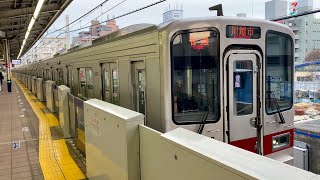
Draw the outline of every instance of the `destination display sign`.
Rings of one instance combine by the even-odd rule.
[[[261,31],[260,27],[247,26],[229,25],[226,28],[226,37],[228,38],[232,38],[249,39],[260,39],[261,35]]]
[[[12,59],[12,64],[15,65],[20,65],[21,64],[21,60],[19,59],[14,59],[13,61]]]

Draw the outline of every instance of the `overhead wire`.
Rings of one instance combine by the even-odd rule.
[[[129,12],[104,21],[98,23],[100,26],[103,22],[104,23],[118,19],[135,13],[151,7],[157,5],[166,1],[168,0],[160,0],[156,2],[150,4],[137,9]],[[57,38],[62,34],[70,33],[79,31],[80,30],[86,29],[91,27],[91,25],[89,26],[81,27],[77,29],[61,32],[54,38]],[[110,11],[124,2],[128,0],[124,0],[122,1],[116,5],[105,12],[105,13]],[[51,44],[54,40],[52,40],[47,44]],[[39,43],[35,48],[38,47]],[[86,26],[88,24],[87,22]],[[99,17],[102,15],[98,16]],[[66,25],[65,27],[67,27]]]
[[[79,23],[81,23],[81,19],[85,18],[88,15],[97,9],[99,8],[97,7],[102,7],[102,5],[108,1],[109,0],[105,1],[94,8],[90,10],[90,11],[78,18],[72,22],[59,29],[54,31],[47,34],[46,35],[44,38],[48,36],[50,34],[52,34],[56,32],[60,31],[64,28],[65,28],[70,25],[77,21],[79,21]],[[104,14],[108,12],[117,7],[126,1],[128,0],[124,0],[122,1],[106,11],[97,17],[93,19],[96,19],[100,17]],[[55,38],[58,38],[61,34],[65,34],[60,32]],[[52,44],[50,43],[54,41],[52,40],[47,44]],[[38,47],[38,46],[42,41],[36,46],[35,47],[35,48]],[[84,25],[86,25],[92,21],[92,20],[90,21],[89,22]],[[77,24],[74,24],[71,28],[75,26]],[[64,32],[67,33],[69,32]]]
[[[116,5],[106,11],[102,13],[98,16],[95,18],[93,19],[97,19],[108,12],[109,12],[123,3],[127,1],[128,0],[124,0],[122,1]],[[89,22],[84,25],[86,25],[90,23],[90,20]]]
[[[95,11],[100,7],[102,7],[105,3],[109,1],[110,0],[106,0],[104,1],[87,12],[75,20],[68,24],[58,29],[48,33],[43,37],[42,38],[42,39],[47,37],[49,35],[62,30],[63,29],[67,27],[72,24],[76,25],[77,24],[73,24],[78,21],[81,22],[81,19],[83,19]],[[32,48],[37,48],[41,43],[44,40],[41,40],[40,43],[39,43],[34,47]],[[57,38],[62,34],[61,31],[60,34],[55,38]],[[52,43],[50,42],[53,42],[53,40],[51,40],[48,44],[48,45]],[[73,25],[72,27],[74,27]]]
[[[118,16],[105,21],[99,22],[98,24],[106,23],[107,22],[121,18],[132,14],[140,11],[151,7],[160,3],[167,1],[168,0],[162,0],[158,1],[154,3],[148,5],[132,11]],[[73,30],[68,31],[71,32],[72,32],[84,29],[91,27],[92,26],[87,26]]]
[[[54,31],[47,34],[48,35],[52,34],[61,30],[74,23],[80,20],[81,19],[86,17],[90,14],[96,10],[100,7],[104,5],[105,3],[109,1],[110,0],[106,0],[104,1],[89,11],[78,18],[70,23]]]

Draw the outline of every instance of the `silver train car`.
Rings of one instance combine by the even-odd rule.
[[[179,20],[156,26],[147,24],[133,25],[96,40],[90,46],[81,48],[77,47],[69,50],[64,54],[59,54],[50,59],[14,69],[14,73],[27,74],[55,81],[57,85],[65,85],[71,88],[72,95],[83,100],[97,98],[145,114],[145,124],[150,127],[161,132],[165,132],[181,127],[230,144],[289,164],[293,163],[293,115],[294,35],[290,29],[284,25],[264,20],[241,18],[217,17],[205,17],[207,18],[187,19]]]

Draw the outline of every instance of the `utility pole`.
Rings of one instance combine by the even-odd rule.
[[[70,49],[70,40],[69,25],[69,16],[67,15],[65,16],[66,30],[66,49]]]

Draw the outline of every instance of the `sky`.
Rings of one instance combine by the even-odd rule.
[[[162,21],[162,15],[166,8],[177,6],[182,6],[184,13],[184,18],[198,17],[215,16],[215,12],[210,12],[208,8],[217,4],[222,4],[225,17],[226,16],[236,16],[237,13],[246,13],[248,18],[249,17],[264,19],[265,15],[265,10],[264,8],[266,0],[191,0],[167,0],[167,1],[149,8],[136,13],[116,20],[120,28],[134,24],[145,23],[160,24]],[[69,15],[69,22],[71,22],[92,9],[105,0],[74,0],[47,32],[51,32],[64,26],[65,26],[65,15]],[[103,21],[107,20],[108,14],[111,19],[114,16],[119,16],[147,5],[160,0],[126,0],[122,4],[98,18],[99,21]],[[94,19],[123,0],[108,0],[103,6],[99,7],[96,11],[80,21],[70,26],[70,30],[76,29],[90,25],[90,21]],[[320,0],[314,0],[314,8],[320,8]],[[70,37],[76,36],[78,32],[73,32]],[[320,18],[320,13],[316,16]],[[60,37],[65,35],[61,34]]]

